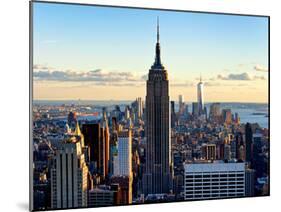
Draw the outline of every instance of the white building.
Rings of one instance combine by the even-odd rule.
[[[132,141],[131,130],[125,130],[118,132],[118,154],[114,159],[114,175],[117,176],[123,175],[124,176],[131,176],[132,174]]]
[[[80,142],[76,142],[73,138],[60,145],[56,152],[54,159],[54,166],[51,170],[51,206],[53,209],[60,208],[85,207],[87,206],[87,183],[88,167],[86,166],[85,159]]]
[[[212,163],[202,163],[184,164],[184,196],[185,200],[206,199],[220,198],[235,197],[240,197],[245,196],[245,163],[224,163],[221,161],[216,161]]]

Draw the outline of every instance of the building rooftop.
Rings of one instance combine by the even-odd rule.
[[[244,171],[245,169],[245,163],[224,163],[223,161],[219,160],[220,161],[215,161],[212,163],[208,162],[210,163],[203,162],[201,163],[191,163],[193,164],[188,163],[184,164],[185,173],[186,172],[215,172],[234,171]]]

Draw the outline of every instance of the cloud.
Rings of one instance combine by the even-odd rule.
[[[265,80],[267,79],[263,76],[254,76],[253,79],[258,80]]]
[[[205,81],[204,86],[208,87],[221,86],[221,84],[217,82],[206,82]]]
[[[268,72],[268,69],[260,65],[255,65],[254,68],[254,70],[261,72]]]
[[[34,71],[33,75],[35,81],[44,81],[67,82],[88,82],[94,85],[102,85],[125,86],[133,86],[133,85],[137,86],[144,82],[144,76],[141,76],[134,74],[131,72],[106,71],[101,69],[99,69],[83,72],[79,72],[70,70],[66,71],[56,71],[58,70],[53,71],[41,69],[40,71]]]
[[[50,67],[47,65],[34,64],[33,67],[34,70],[50,70],[54,68]]]
[[[249,77],[248,73],[244,72],[246,73],[236,74],[230,74],[226,76],[223,76],[219,74],[217,77],[217,79],[222,80],[244,80],[248,81],[246,80],[251,80],[250,75]]]
[[[217,79],[222,80],[229,80],[236,81],[234,80],[241,81],[247,81],[262,80],[266,80],[267,78],[263,76],[259,76],[255,75],[251,77],[250,76],[249,74],[245,72],[246,73],[236,74],[229,74],[228,76],[224,76],[219,74],[217,77]]]

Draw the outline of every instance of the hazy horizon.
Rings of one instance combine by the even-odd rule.
[[[129,99],[125,100],[121,99],[120,100],[114,99],[107,99],[103,100],[93,99],[33,99],[33,101],[48,101],[53,102],[60,101],[64,102],[63,101],[69,102],[70,101],[78,102],[79,101],[83,102],[84,101],[90,101],[95,102],[93,101],[100,102],[111,102],[109,101],[118,102],[131,102],[135,101],[137,97],[134,99]],[[242,102],[224,101],[205,101],[204,104],[219,103],[232,103],[236,104],[240,103],[247,104],[268,104],[268,102]],[[198,101],[184,101],[185,103],[190,104]],[[169,101],[175,101],[176,103],[180,100],[176,99],[172,99]],[[141,97],[144,102],[145,100],[145,98]]]

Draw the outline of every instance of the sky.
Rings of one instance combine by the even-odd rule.
[[[201,74],[204,84],[204,98],[206,102],[268,102],[268,20],[264,17],[242,16],[183,12],[90,6],[35,2],[33,10],[33,97],[37,100],[133,100],[137,97],[145,97],[146,93],[145,85],[148,72],[154,61],[155,54],[156,32],[157,17],[159,17],[160,29],[161,60],[168,72],[171,100],[177,100],[179,94],[184,95],[185,101],[189,102],[196,101],[196,86]]]

